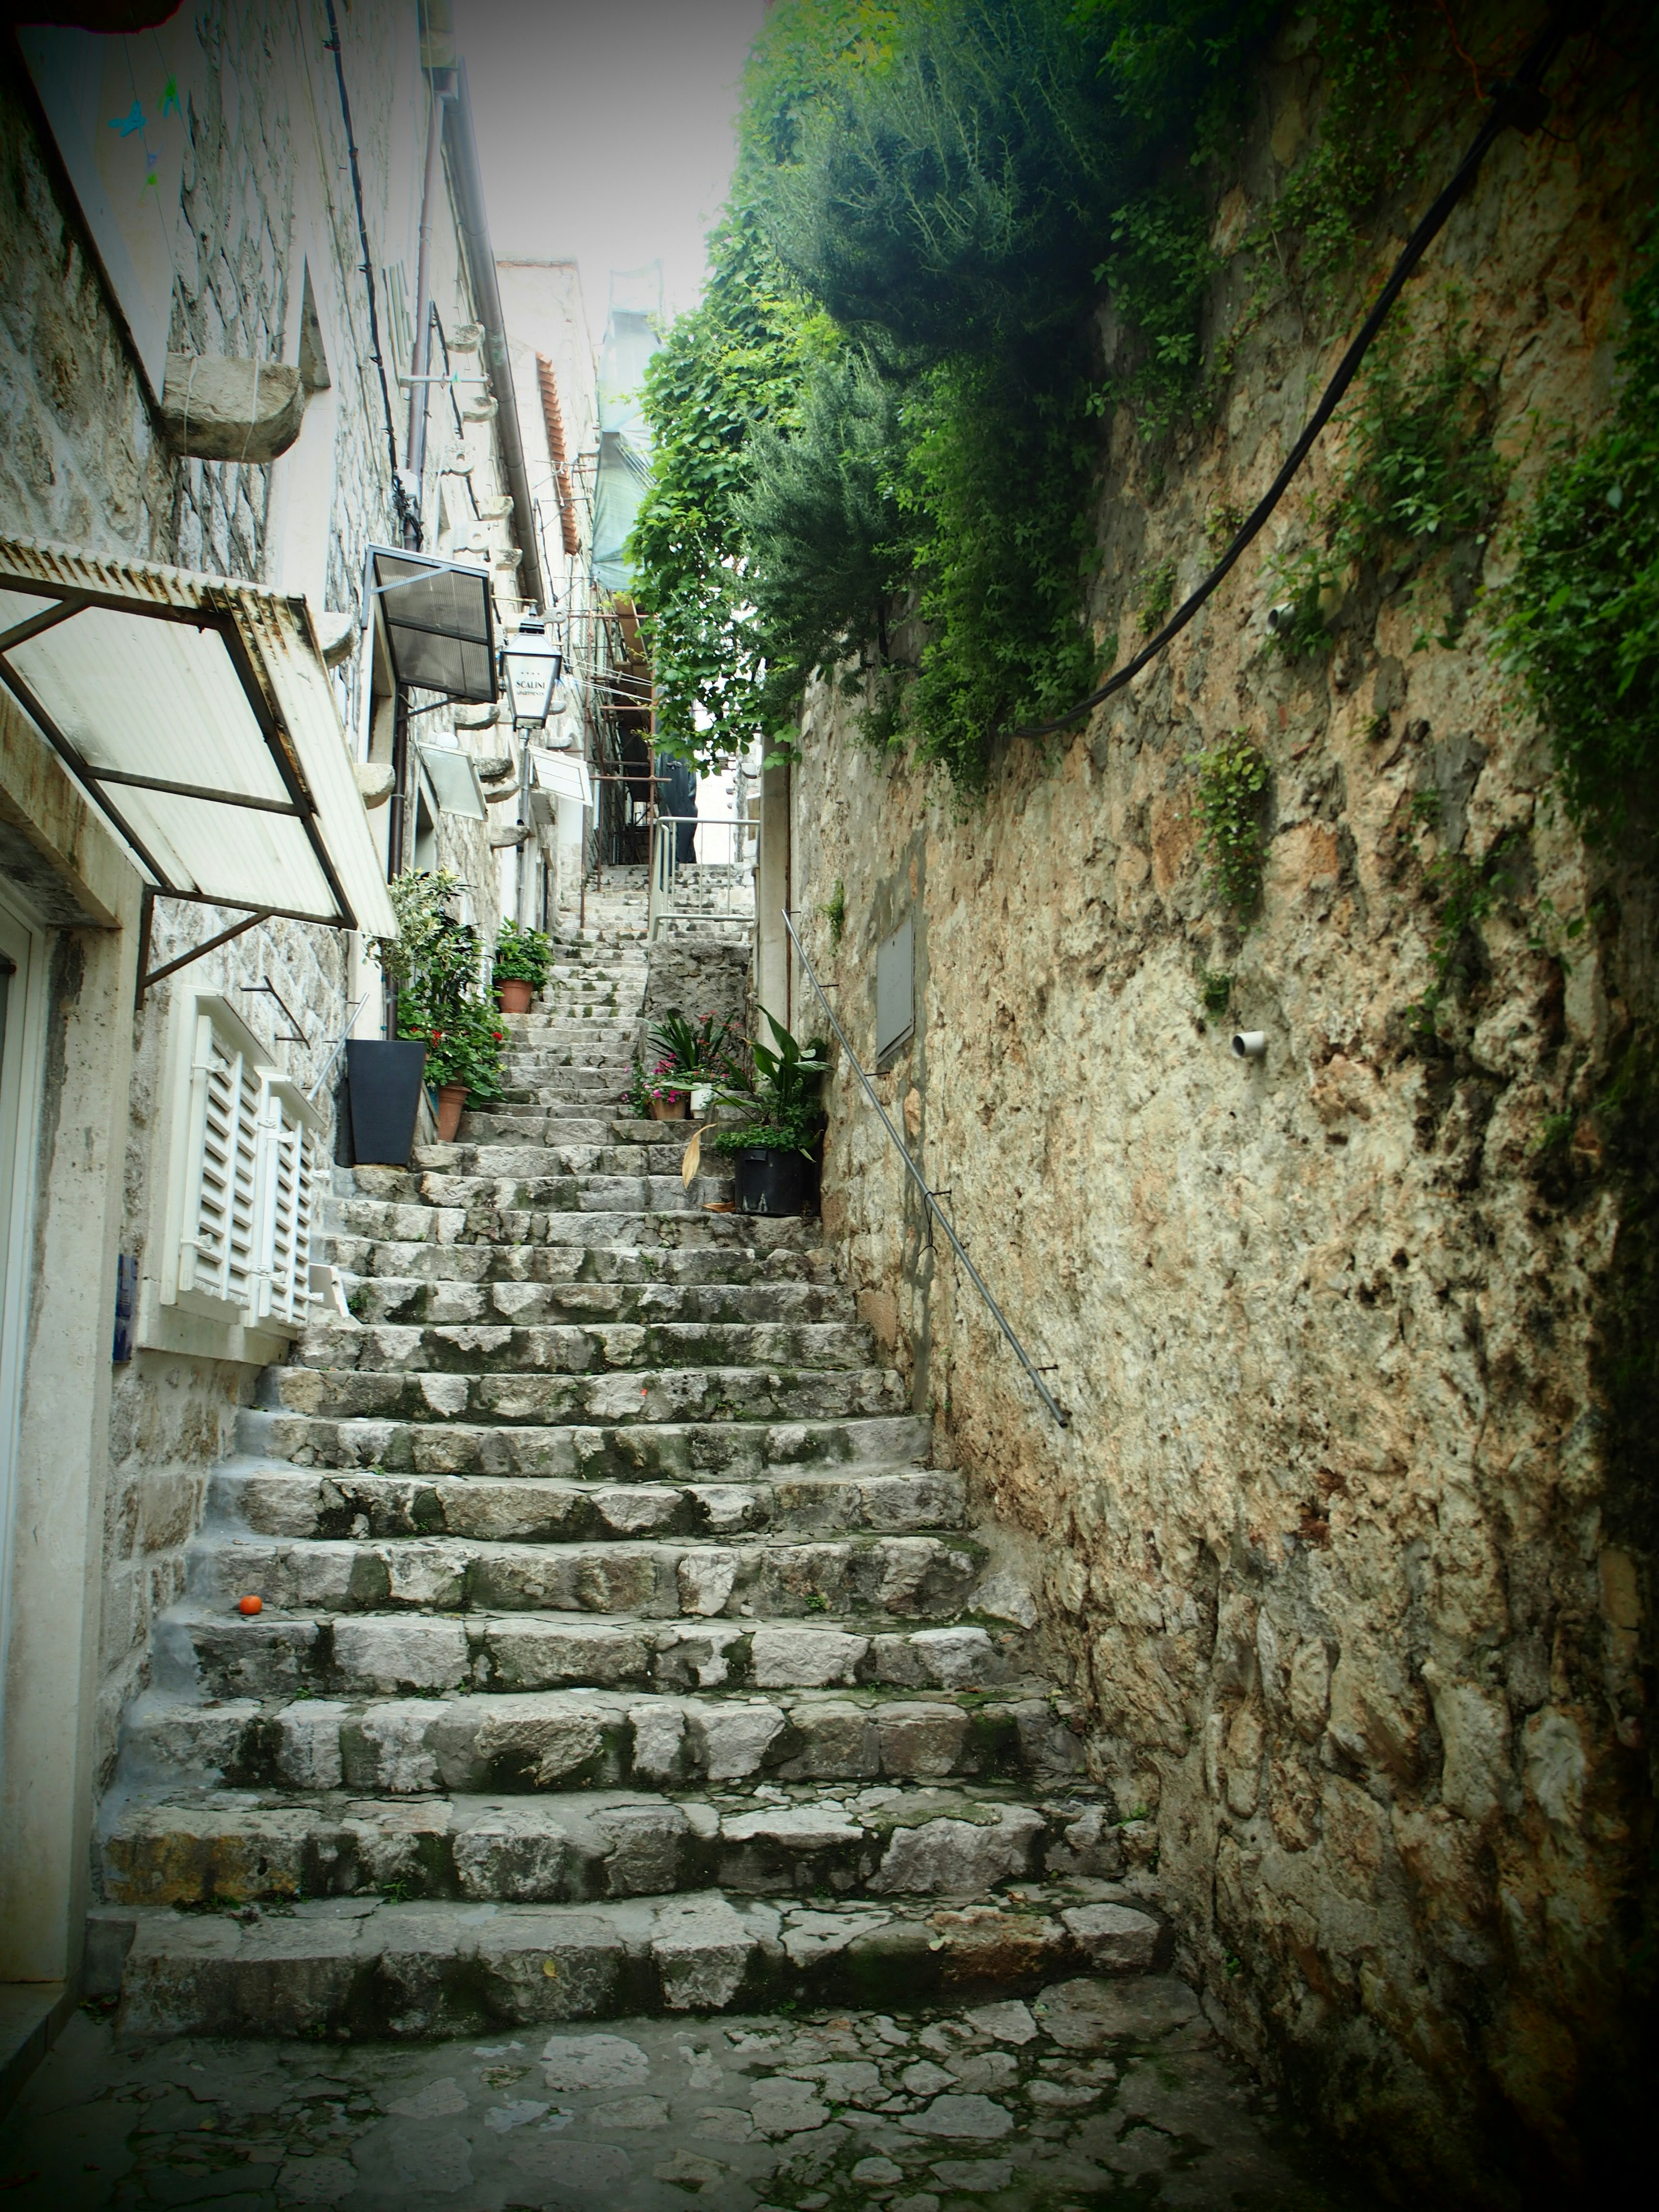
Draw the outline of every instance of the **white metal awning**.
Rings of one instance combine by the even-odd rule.
[[[592,807],[594,802],[586,763],[577,757],[538,748],[531,749],[537,783],[542,789],[578,800],[585,806]]]
[[[394,937],[398,929],[321,652],[305,602],[250,585],[146,563],[106,559],[68,549],[0,538],[0,679],[131,848],[156,893],[175,898]]]

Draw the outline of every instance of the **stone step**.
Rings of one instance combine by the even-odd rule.
[[[687,1123],[642,1121],[628,1115],[609,1117],[592,1112],[580,1102],[555,1109],[529,1104],[465,1112],[460,1124],[459,1143],[464,1146],[526,1143],[555,1146],[621,1146],[684,1144],[690,1132]],[[416,1157],[424,1159],[434,1148],[420,1147]]]
[[[182,1914],[168,1907],[102,1905],[88,1916],[92,1994],[119,1994],[116,2034],[134,2041],[180,2036],[426,2039],[641,2014],[775,2009],[779,2005],[912,2005],[937,1996],[1032,1995],[1042,1984],[1082,1972],[1144,1972],[1170,1941],[1162,1923],[1139,1904],[1101,1899],[1102,1884],[1078,1884],[1026,1894],[1025,1903],[951,1907],[924,1899],[782,1904],[713,1891],[574,1905],[307,1900],[271,1911]],[[961,2131],[963,2099],[918,2100],[913,2105],[928,2136]],[[828,2124],[831,2110],[803,2082],[781,2126],[796,2130]]]
[[[268,1703],[246,1699],[207,1705],[172,1702],[152,1692],[136,1701],[123,1723],[121,1776],[149,1796],[183,1787],[328,1790],[404,1798],[453,1791],[514,1795],[632,1787],[677,1791],[733,1783],[1021,1781],[1063,1787],[1081,1771],[1077,1738],[1042,1699],[852,1692],[778,1692],[768,1697],[580,1690]]]
[[[445,1206],[356,1199],[330,1200],[325,1232],[386,1243],[479,1243],[499,1247],[559,1244],[587,1251],[604,1247],[657,1247],[665,1250],[708,1245],[766,1252],[817,1246],[821,1232],[817,1221],[804,1217],[772,1218],[714,1210],[700,1200],[675,1209],[595,1211],[580,1208],[524,1206],[501,1212],[485,1204]]]
[[[931,1423],[915,1415],[769,1424],[731,1421],[549,1426],[338,1419],[244,1407],[236,1416],[236,1449],[242,1453],[312,1467],[439,1475],[580,1476],[624,1480],[763,1477],[810,1468],[927,1463],[931,1452]]]
[[[503,1103],[542,1103],[550,1091],[562,1097],[585,1097],[619,1109],[627,1101],[631,1067],[562,1066],[539,1071],[533,1076],[503,1075]]]
[[[589,1294],[595,1303],[582,1309],[584,1317],[626,1317],[630,1300],[650,1288],[665,1297],[671,1291],[703,1291],[715,1297],[754,1292],[778,1295],[778,1317],[827,1317],[796,1314],[790,1297],[803,1288],[827,1297],[842,1294],[834,1279],[832,1254],[818,1242],[781,1243],[762,1251],[725,1241],[673,1245],[404,1242],[355,1236],[336,1231],[330,1236],[332,1259],[360,1289],[374,1283],[416,1282],[434,1285],[544,1285],[569,1298]],[[744,1217],[711,1217],[758,1231],[775,1231],[785,1224]],[[708,1318],[750,1318],[746,1307],[708,1313]]]
[[[563,1135],[543,1144],[525,1134],[486,1143],[459,1143],[416,1147],[411,1158],[418,1190],[434,1174],[447,1177],[525,1180],[540,1178],[641,1176],[679,1178],[682,1158],[692,1130],[690,1122],[625,1124],[637,1133],[631,1140],[616,1141],[606,1136],[589,1141]]]
[[[284,1700],[453,1691],[799,1689],[868,1686],[910,1691],[1036,1688],[1024,1674],[1024,1632],[1011,1624],[970,1622],[897,1629],[885,1620],[862,1624],[824,1613],[806,1621],[756,1623],[546,1613],[472,1614],[459,1620],[424,1614],[335,1613],[313,1610],[245,1617],[224,1608],[177,1606],[162,1616],[155,1635],[155,1686],[177,1696]]]
[[[440,1539],[536,1545],[616,1542],[648,1538],[719,1542],[746,1535],[825,1539],[867,1534],[947,1534],[968,1526],[961,1478],[943,1470],[881,1468],[808,1472],[759,1481],[599,1483],[559,1478],[345,1474],[251,1460],[222,1464],[210,1477],[205,1540],[226,1534],[228,1523],[249,1534],[305,1540]]]
[[[222,1462],[209,1479],[207,1528],[232,1524],[252,1534],[301,1540],[451,1538],[539,1544],[661,1537],[708,1539],[752,1534],[823,1536],[867,1532],[902,1534],[958,1530],[968,1524],[964,1485],[954,1472],[911,1468],[811,1471],[791,1477],[738,1483],[592,1483],[573,1479],[335,1474],[272,1462]]]
[[[403,1372],[289,1366],[263,1370],[255,1399],[260,1408],[329,1419],[397,1423],[455,1422],[533,1425],[714,1423],[757,1425],[836,1420],[902,1413],[908,1407],[908,1387],[897,1371],[886,1369],[734,1368],[710,1365],[668,1369],[610,1370],[592,1374],[562,1372]]]
[[[421,1200],[435,1208],[501,1213],[556,1212],[573,1213],[678,1212],[699,1210],[710,1200],[730,1200],[732,1182],[722,1170],[700,1174],[688,1188],[678,1171],[649,1175],[512,1172],[498,1176],[427,1173],[421,1179]]]
[[[814,1538],[753,1534],[703,1540],[627,1537],[533,1543],[459,1537],[297,1539],[204,1529],[185,1547],[185,1591],[193,1604],[233,1607],[246,1595],[258,1595],[267,1607],[356,1613],[393,1607],[442,1612],[629,1613],[659,1618],[809,1619],[814,1612],[923,1622],[952,1621],[974,1608],[984,1561],[970,1535],[860,1534]]]
[[[1101,1793],[1078,1788],[1032,1804],[1005,1787],[840,1789],[823,1784],[790,1793],[777,1789],[681,1800],[654,1791],[582,1791],[526,1800],[458,1794],[410,1802],[328,1793],[216,1791],[128,1803],[103,1829],[98,1852],[102,1900],[112,1905],[191,1906],[386,1894],[405,1899],[565,1904],[720,1888],[737,1895],[969,1898],[1030,1881],[1110,1881],[1123,1872],[1126,1850]]]
[[[297,1364],[310,1370],[464,1376],[639,1372],[709,1366],[734,1371],[756,1368],[842,1371],[869,1367],[873,1342],[866,1325],[858,1322],[785,1322],[623,1321],[599,1324],[506,1322],[371,1325],[335,1316],[311,1324],[298,1346]]]
[[[380,1275],[347,1281],[350,1312],[365,1325],[480,1325],[621,1322],[704,1325],[763,1321],[769,1326],[831,1322],[850,1324],[854,1318],[852,1294],[837,1285],[770,1280],[755,1284],[678,1285],[653,1281],[629,1283],[574,1281],[538,1283],[514,1280],[459,1281]]]

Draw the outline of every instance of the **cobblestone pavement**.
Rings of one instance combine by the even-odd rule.
[[[9,2212],[207,2204],[249,2212],[349,2203],[352,2212],[426,2202],[485,2212],[1107,2212],[1107,2208],[1184,2207],[1258,2212],[1364,2212],[1372,2200],[1319,2162],[1225,2057],[1184,1983],[1152,1977],[1058,1983],[1033,2000],[914,2011],[629,2021],[419,2045],[189,2039],[118,2048],[109,2022],[82,2011],[0,2129],[0,2191]]]

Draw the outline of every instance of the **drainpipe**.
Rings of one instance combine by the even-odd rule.
[[[534,508],[531,499],[495,262],[485,211],[464,57],[459,59],[454,76],[455,88],[446,105],[444,134],[474,301],[483,325],[488,368],[498,406],[497,422],[508,489],[513,501],[515,531],[522,555],[520,568],[525,602],[537,608],[550,607],[539,562]]]
[[[429,77],[432,97],[418,235],[417,291],[411,369],[412,378],[406,451],[414,512],[405,524],[405,545],[418,544],[428,414],[431,302],[431,256],[434,210],[441,179],[441,161],[445,106],[453,96],[454,71],[434,71]]]

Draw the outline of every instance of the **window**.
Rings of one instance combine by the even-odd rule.
[[[258,1042],[222,1000],[196,999],[185,1115],[183,1181],[177,1249],[176,1303],[185,1310],[233,1325],[295,1333],[304,1328],[309,1304],[312,1221],[318,1172],[317,1116],[293,1083],[260,1061]]]

